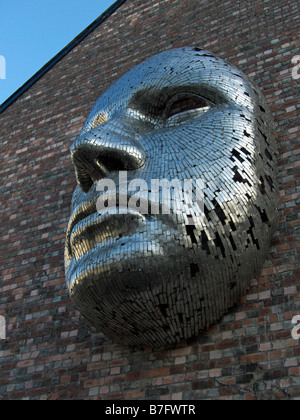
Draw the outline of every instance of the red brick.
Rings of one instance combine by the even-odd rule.
[[[252,354],[241,356],[241,363],[254,363],[261,362],[266,360],[266,354],[264,353],[258,353],[256,354]]]
[[[161,369],[157,369],[149,370],[148,375],[148,377],[153,378],[155,377],[166,376],[169,374],[169,368],[159,368]]]
[[[222,341],[219,343],[217,343],[216,347],[217,349],[221,349],[234,348],[238,346],[238,344],[239,344],[237,340],[229,341],[231,340],[225,340],[227,341]]]

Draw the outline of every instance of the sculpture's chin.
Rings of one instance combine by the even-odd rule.
[[[246,250],[237,263],[229,265],[226,259],[217,259],[199,247],[185,249],[174,237],[162,248],[158,237],[147,241],[144,232],[127,238],[123,238],[122,242],[102,248],[100,253],[96,246],[90,253],[85,254],[84,259],[70,264],[70,271],[66,273],[70,284],[70,296],[82,314],[100,331],[115,341],[129,345],[144,345],[156,347],[175,343],[194,336],[221,318],[234,304],[238,303],[242,295],[246,292],[250,279],[256,275],[260,264],[260,259],[265,257],[264,251],[260,254],[251,250]]]

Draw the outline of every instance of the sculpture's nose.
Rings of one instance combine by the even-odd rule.
[[[94,183],[107,176],[110,171],[133,170],[140,168],[145,163],[145,152],[139,138],[138,134],[130,127],[116,119],[99,126],[81,135],[73,144],[70,150],[72,159],[75,166],[76,175],[78,184],[83,191],[87,192]]]

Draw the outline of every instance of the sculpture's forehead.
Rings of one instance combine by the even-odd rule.
[[[120,80],[123,82],[130,82],[132,88],[136,87],[139,88],[145,85],[154,84],[159,87],[177,84],[187,85],[191,84],[206,83],[210,85],[217,83],[223,78],[225,83],[229,80],[237,82],[239,86],[244,85],[245,83],[244,77],[238,69],[230,65],[223,60],[203,50],[197,51],[190,48],[186,49],[177,49],[158,54],[141,63],[132,69],[124,76]]]
[[[252,93],[246,76],[234,66],[230,65],[223,60],[203,50],[188,48],[181,48],[158,54],[150,58],[132,69],[118,80],[110,89],[99,98],[99,101],[104,104],[109,100],[109,103],[122,101],[125,102],[138,93],[147,91],[147,93],[164,91],[168,90],[172,93],[174,91],[185,89],[192,92],[200,94],[210,93],[218,98],[224,98],[224,102],[228,101],[234,103],[241,105],[249,105],[249,98]]]
[[[234,107],[243,107],[253,112],[255,104],[260,100],[254,93],[249,80],[240,70],[212,54],[204,50],[196,48],[179,48],[158,54],[141,63],[129,71],[116,81],[98,100],[93,107],[83,128],[82,132],[87,132],[93,125],[93,120],[103,113],[108,119],[117,112],[129,108],[134,109],[143,114],[144,110],[150,107],[157,107],[162,110],[165,103],[174,95],[184,93],[192,93],[204,97],[216,105],[223,104],[229,104]]]

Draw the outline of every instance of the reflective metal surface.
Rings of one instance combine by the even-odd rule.
[[[220,319],[246,292],[250,280],[257,275],[265,260],[271,236],[277,224],[278,187],[276,181],[276,156],[272,117],[265,101],[258,88],[240,71],[212,54],[197,48],[181,48],[161,53],[140,64],[122,77],[96,102],[84,126],[81,134],[71,148],[78,184],[73,197],[73,208],[67,232],[65,251],[65,267],[70,296],[80,311],[97,329],[116,341],[131,345],[165,346],[193,336]],[[204,184],[204,212],[187,225],[185,214],[141,214],[136,211],[98,214],[97,203],[103,193],[97,190],[97,182],[106,177],[117,185],[120,171],[127,172],[127,183],[140,178],[150,185],[152,179],[202,179]],[[133,198],[130,190],[127,199]]]

